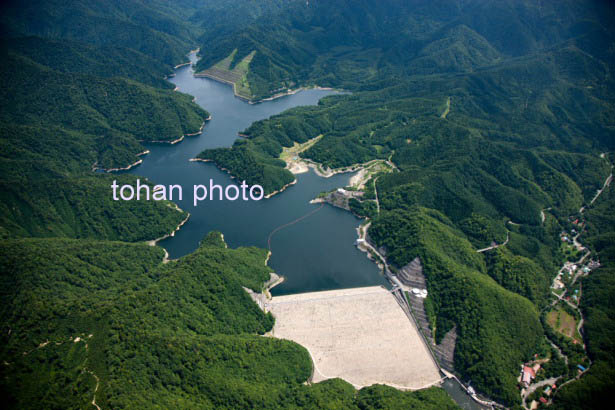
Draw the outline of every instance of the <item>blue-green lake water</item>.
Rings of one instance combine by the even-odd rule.
[[[317,104],[319,99],[331,94],[331,91],[307,90],[292,95],[258,104],[250,104],[235,97],[231,87],[206,78],[194,78],[192,66],[185,66],[176,70],[176,76],[170,79],[183,92],[196,97],[196,102],[212,114],[212,120],[207,123],[200,135],[186,138],[178,144],[150,144],[147,148],[152,152],[143,158],[143,163],[129,172],[149,178],[154,183],[167,185],[180,184],[184,189],[183,201],[174,201],[191,214],[190,219],[174,236],[160,242],[172,258],[178,258],[195,250],[203,237],[213,229],[222,232],[229,247],[256,246],[266,249],[268,236],[275,229],[317,209],[315,213],[297,223],[277,231],[271,239],[272,255],[268,264],[279,274],[285,276],[285,281],[271,291],[275,295],[342,288],[378,285],[389,286],[374,263],[355,247],[356,229],[361,221],[348,212],[326,205],[308,204],[321,192],[347,185],[351,174],[339,174],[329,178],[321,178],[312,171],[297,175],[297,183],[271,198],[258,201],[202,201],[195,208],[192,201],[192,186],[199,184],[208,186],[210,179],[223,187],[236,182],[212,163],[189,162],[205,149],[231,146],[241,132],[254,122],[282,112],[292,107]],[[474,410],[482,409],[454,381],[446,380],[442,386],[462,408]]]
[[[129,172],[149,178],[154,183],[167,185],[181,184],[184,192],[183,201],[176,201],[180,207],[192,214],[189,220],[174,236],[158,243],[169,252],[171,258],[177,258],[195,250],[200,240],[210,231],[217,230],[222,232],[229,247],[254,246],[267,248],[267,238],[275,228],[292,221],[320,207],[309,203],[318,193],[346,185],[351,174],[339,174],[329,178],[322,178],[311,172],[297,175],[297,183],[271,198],[258,201],[231,201],[205,200],[193,207],[192,186],[200,184],[208,186],[210,179],[223,187],[237,182],[213,164],[188,161],[207,148],[230,147],[242,131],[255,121],[264,119],[296,106],[317,104],[320,98],[330,95],[333,91],[309,90],[258,104],[250,104],[235,97],[231,87],[206,78],[193,77],[193,67],[185,66],[176,70],[176,76],[170,79],[183,92],[196,97],[196,102],[212,114],[212,119],[205,126],[201,135],[186,138],[178,144],[151,144],[146,147],[152,152],[143,158],[143,163]],[[376,265],[354,246],[359,219],[347,212],[326,205],[311,216],[276,232],[271,241],[272,255],[268,265],[285,278],[285,282],[272,290],[273,294],[283,294],[330,289],[387,284]]]

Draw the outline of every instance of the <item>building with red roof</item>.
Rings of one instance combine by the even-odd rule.
[[[524,366],[522,372],[522,381],[527,387],[535,377],[535,372],[532,368],[528,366]]]

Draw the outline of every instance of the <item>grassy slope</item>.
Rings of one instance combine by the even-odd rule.
[[[231,66],[232,63],[237,50],[234,50],[230,55],[218,62],[208,69],[196,73],[197,76],[202,75],[206,75],[227,83],[232,83],[234,92],[236,95],[249,100],[253,97],[247,75],[249,67],[255,53],[254,51],[243,58],[243,59],[233,66]]]

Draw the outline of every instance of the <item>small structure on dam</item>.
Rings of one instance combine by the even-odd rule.
[[[264,308],[272,312],[276,320],[271,336],[295,341],[308,349],[314,364],[313,382],[317,382],[325,379],[339,377],[359,388],[375,384],[385,384],[401,389],[418,389],[430,386],[441,379],[438,368],[415,326],[399,305],[394,296],[382,286],[369,287],[307,293],[274,297],[266,302]]]

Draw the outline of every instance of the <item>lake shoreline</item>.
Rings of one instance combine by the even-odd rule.
[[[227,173],[232,180],[237,180],[237,177],[231,173],[231,171],[227,169],[216,164],[214,160],[208,159],[196,158],[192,158],[188,160],[191,162],[195,162],[212,163],[220,170]],[[298,182],[296,178],[291,182],[286,184],[277,190],[265,195],[264,194],[264,199],[268,199],[284,191],[291,186],[296,184]]]
[[[173,231],[153,240],[146,241],[147,244],[152,247],[157,246],[158,242],[168,238],[174,236],[176,232],[178,232],[185,223],[187,223],[191,215],[188,211],[186,218],[179,223]],[[163,258],[162,263],[167,263],[172,259],[169,259],[169,254],[167,250],[163,247],[165,254]],[[184,212],[176,203],[171,203],[175,206],[168,205],[172,208],[179,212]]]
[[[194,133],[189,133],[185,134],[174,140],[156,140],[152,141],[140,140],[140,143],[167,144],[174,145],[183,141],[187,137],[195,136],[200,135],[203,131],[204,127],[208,121],[211,121],[212,117],[210,114],[208,117],[204,119],[198,131]],[[121,171],[127,171],[139,165],[143,162],[143,159],[140,159],[124,167],[111,168],[107,169],[106,168],[98,167],[97,163],[93,164],[92,168],[92,172],[96,172],[98,170],[108,173],[116,172]],[[136,157],[138,157],[149,154],[151,150],[147,149],[145,151],[135,154]]]
[[[143,140],[139,142],[152,143],[169,144],[173,145],[178,143],[184,140],[185,137],[188,137],[200,135],[203,131],[204,127],[208,121],[209,121],[213,118],[210,114],[208,117],[204,119],[198,131],[193,133],[187,133],[174,140],[157,140],[149,141]]]
[[[193,76],[199,78],[208,78],[218,82],[232,86],[233,90],[234,96],[250,104],[259,104],[265,102],[272,101],[286,96],[293,95],[301,91],[313,89],[325,91],[331,91],[344,92],[344,90],[335,89],[331,87],[322,87],[317,85],[311,86],[304,86],[294,89],[288,89],[287,91],[274,94],[271,96],[256,100],[240,94],[236,90],[236,83],[209,73],[204,72],[194,73]]]
[[[102,168],[97,166],[96,162],[92,167],[92,172],[95,172],[99,170],[103,172],[110,173],[120,171],[126,171],[131,169],[139,165],[143,162],[143,159],[140,159],[135,162],[126,166],[127,167],[113,168],[108,169]],[[144,151],[136,154],[134,155],[138,157],[146,155],[150,153],[150,150],[146,150]]]
[[[297,180],[296,178],[291,182],[286,184],[279,189],[268,194],[263,198],[268,199],[274,196],[275,195],[280,193],[284,191],[291,186],[297,184]]]
[[[248,103],[251,104],[258,104],[263,102],[272,101],[286,96],[293,95],[301,91],[309,90],[334,91],[340,92],[344,92],[344,90],[335,89],[331,87],[323,87],[316,85],[311,86],[304,86],[294,89],[289,89],[284,92],[277,93],[269,97],[266,97],[259,100],[249,100]]]
[[[201,184],[209,179],[219,180],[227,184],[239,184],[232,179],[239,179],[220,166],[195,168],[188,162],[215,162],[198,156],[204,150],[232,146],[234,141],[241,140],[241,131],[253,123],[297,106],[316,105],[319,99],[332,93],[328,91],[311,90],[258,105],[250,105],[235,97],[229,88],[210,78],[194,78],[192,69],[184,67],[179,69],[172,81],[180,91],[189,94],[204,109],[211,108],[216,120],[207,125],[206,136],[187,139],[180,145],[163,144],[149,146],[153,154],[136,170],[129,172],[142,175],[159,184]],[[269,281],[267,288],[273,294],[302,292],[331,287],[331,274],[325,267],[334,267],[336,287],[342,288],[380,284],[382,280],[377,268],[359,253],[353,245],[357,220],[353,217],[327,212],[321,219],[298,227],[291,240],[277,244],[272,254],[265,258],[266,251],[262,253],[263,261],[286,280]],[[246,207],[242,201],[224,203],[208,202],[208,207],[195,207],[189,197],[176,203],[192,215],[177,234],[157,243],[168,251],[170,258],[176,259],[198,248],[198,243],[207,232],[215,231],[224,232],[232,247],[261,246],[274,227],[284,225],[301,214],[310,213],[315,209],[307,203],[321,191],[345,185],[348,178],[340,175],[328,179],[322,178],[311,172],[294,178],[287,174],[285,183],[280,183],[275,192],[267,192],[268,199],[285,190],[287,194],[276,197],[276,201],[255,203]],[[338,257],[333,261],[323,255],[323,246],[338,249]],[[325,240],[312,240],[322,229],[333,229]],[[296,246],[295,239],[310,238],[310,242]],[[306,257],[307,263],[298,263],[292,252],[301,258]],[[301,183],[301,189],[287,189],[292,185]],[[254,290],[261,292],[261,284]]]

